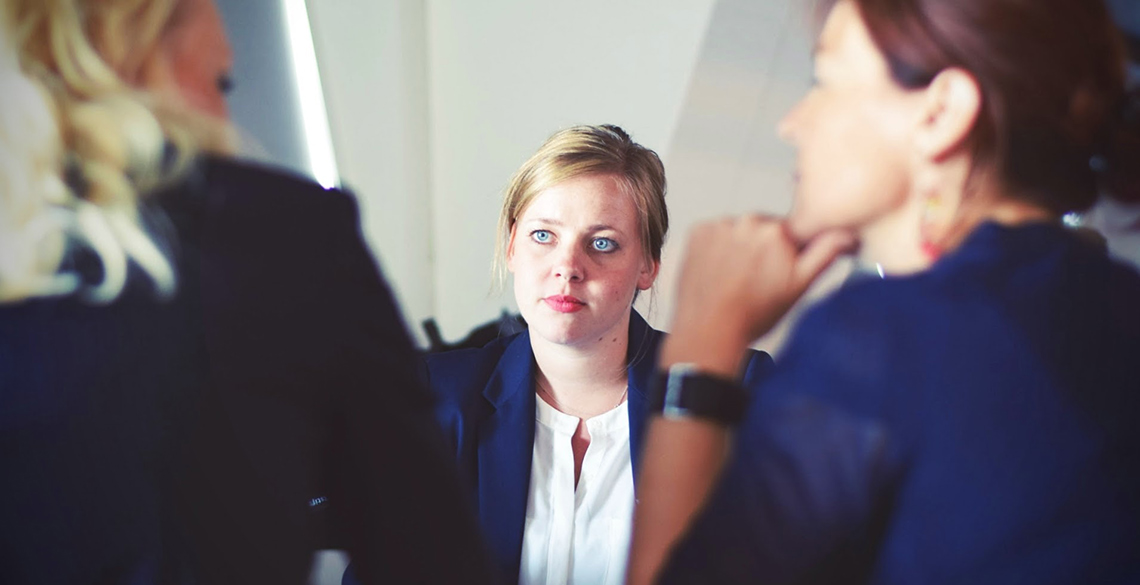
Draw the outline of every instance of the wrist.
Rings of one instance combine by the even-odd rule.
[[[742,420],[747,402],[747,394],[734,378],[711,374],[701,370],[695,364],[687,363],[673,364],[667,371],[658,371],[649,398],[649,411],[660,413],[665,419],[701,419],[725,427],[733,427]]]

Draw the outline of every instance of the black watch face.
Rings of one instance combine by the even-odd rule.
[[[655,411],[658,407],[665,418],[702,418],[728,425],[737,423],[742,418],[746,400],[745,392],[737,383],[684,369],[673,368],[668,375],[662,375],[659,384],[659,400],[654,401]]]

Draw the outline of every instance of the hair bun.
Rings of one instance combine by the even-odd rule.
[[[1101,190],[1114,199],[1129,203],[1140,203],[1140,85],[1125,93],[1118,115],[1111,120],[1107,129],[1107,138],[1101,152],[1090,159],[1090,166],[1099,174]]]

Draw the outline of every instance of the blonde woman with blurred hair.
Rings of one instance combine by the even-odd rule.
[[[634,142],[620,127],[603,125],[570,127],[554,134],[516,173],[507,189],[499,221],[497,261],[512,274],[515,299],[529,330],[476,349],[433,355],[426,360],[430,382],[440,401],[437,412],[478,508],[479,519],[501,571],[511,583],[604,585],[623,582],[635,491],[634,477],[647,410],[646,394],[663,334],[651,328],[632,307],[635,297],[655,283],[668,224],[664,168],[656,153]],[[772,361],[766,353],[751,352],[741,371],[747,384],[759,380]]]
[[[351,553],[365,582],[486,582],[487,567],[424,390],[416,381],[414,350],[386,285],[362,240],[353,198],[297,177],[206,153],[225,153],[229,51],[216,9],[210,0],[2,0],[4,101],[0,117],[0,464],[0,584],[306,583],[313,551],[334,541]]]

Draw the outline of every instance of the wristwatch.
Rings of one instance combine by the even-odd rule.
[[[667,419],[701,418],[727,426],[734,426],[743,419],[747,402],[747,395],[744,389],[735,381],[701,372],[694,363],[679,363],[671,366],[667,372],[659,372],[650,404],[651,411],[658,412]]]

